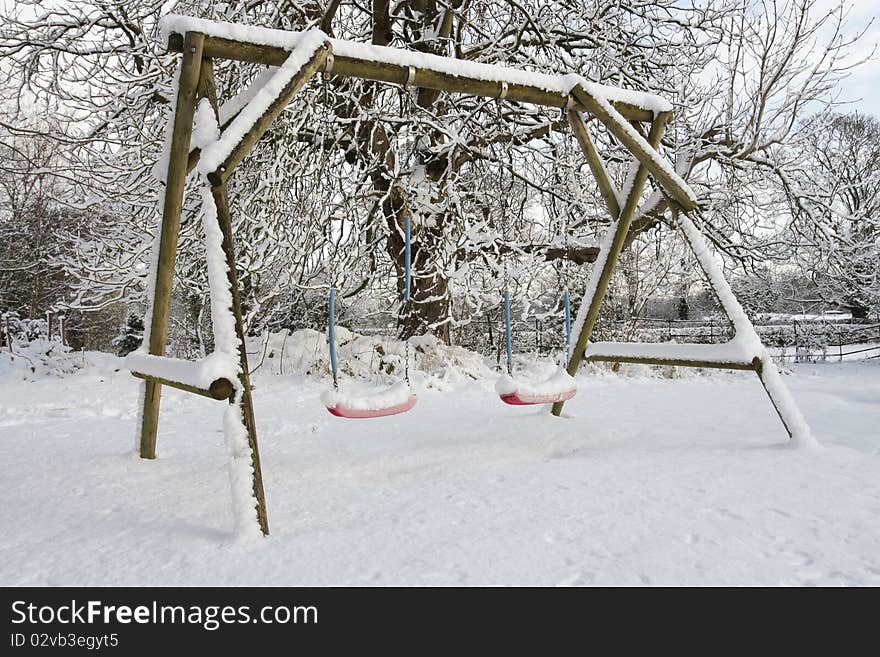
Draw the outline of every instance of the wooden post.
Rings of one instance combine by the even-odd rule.
[[[244,331],[233,241],[231,218],[225,182],[211,189],[217,212],[217,220],[223,235],[222,247],[226,258],[228,280],[232,297],[232,307],[230,311],[234,314],[241,371],[239,377],[242,390],[238,398],[241,415],[248,434],[248,442],[251,449],[253,473],[252,487],[257,503],[256,511],[258,521],[263,535],[268,535],[269,531],[266,505],[258,446]],[[233,396],[229,402],[234,403],[237,397]]]
[[[765,365],[761,358],[755,357],[753,361],[754,369],[757,374],[761,384],[769,398],[774,409],[790,439],[794,436],[793,431],[786,416],[779,404],[775,396],[767,386],[765,379],[764,372]],[[769,367],[775,367],[775,364],[770,363]]]
[[[567,369],[568,373],[574,376],[584,358],[586,346],[596,322],[614,270],[625,242],[626,237],[638,206],[641,192],[647,179],[648,170],[644,165],[639,164],[628,196],[619,216],[615,217],[617,225],[608,228],[616,231],[608,255],[600,253],[599,258],[604,258],[603,269],[589,307],[585,320],[571,354]],[[648,139],[651,146],[656,149],[662,137],[666,125],[672,113],[660,113],[652,123]],[[556,402],[552,408],[552,414],[558,417],[561,413],[565,402]]]
[[[164,356],[172,289],[174,265],[176,254],[187,166],[204,37],[201,33],[187,32],[184,42],[168,165],[160,237],[158,258],[151,312],[149,354]],[[145,389],[140,441],[140,457],[150,459],[155,458],[161,390],[161,383],[149,380],[145,382]]]

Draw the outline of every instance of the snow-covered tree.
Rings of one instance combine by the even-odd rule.
[[[509,272],[520,312],[553,307],[564,259],[571,262],[565,275],[574,278],[589,241],[607,219],[581,156],[558,135],[566,127],[558,111],[420,89],[414,92],[369,82],[335,79],[312,84],[300,95],[236,173],[230,188],[248,325],[254,330],[303,313],[329,284],[335,285],[360,319],[388,316],[401,285],[401,217],[410,212],[414,221],[414,312],[402,328],[405,334],[429,331],[449,340],[451,328],[497,308],[502,271]],[[548,72],[576,71],[596,81],[659,93],[676,101],[679,119],[664,144],[683,153],[678,166],[698,187],[710,236],[732,256],[746,260],[773,255],[753,214],[739,212],[742,204],[760,201],[758,191],[781,164],[775,152],[789,141],[805,104],[825,97],[846,68],[847,43],[839,29],[822,41],[818,35],[844,13],[817,14],[815,0],[776,3],[708,1],[691,7],[672,0],[607,3],[576,0],[403,0],[241,3],[180,0],[172,10],[206,18],[295,30],[317,27],[336,37]],[[75,301],[84,307],[124,296],[137,300],[155,220],[155,183],[148,171],[157,158],[175,60],[157,39],[157,20],[169,4],[161,0],[85,0],[75,3],[16,2],[0,29],[0,53],[16,84],[8,93],[58,117],[58,128],[48,132],[63,144],[78,205],[97,206],[117,219],[95,228],[96,239],[79,240],[62,262],[77,281]],[[179,260],[181,305],[204,315],[204,271],[192,197],[185,206]],[[218,62],[221,97],[229,98],[254,77],[254,66]],[[663,221],[670,209],[657,193],[634,225],[633,237]],[[629,162],[612,142],[599,140],[615,177],[624,176]],[[18,120],[4,126],[20,135],[32,129]],[[571,234],[567,243],[557,239],[564,225]]]
[[[143,319],[135,314],[130,314],[127,319],[125,324],[120,333],[112,342],[117,351],[117,355],[124,356],[139,348],[143,340],[144,324]]]
[[[830,116],[823,122],[814,139],[796,152],[800,164],[798,170],[783,179],[794,217],[791,229],[797,241],[797,262],[816,284],[815,290],[822,301],[848,308],[856,318],[880,313],[880,121],[874,117],[855,113]]]

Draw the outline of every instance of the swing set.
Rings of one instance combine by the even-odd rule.
[[[167,131],[165,155],[156,173],[164,187],[160,195],[161,221],[153,249],[143,347],[126,358],[131,374],[145,380],[140,419],[140,457],[155,459],[161,390],[165,385],[229,403],[225,433],[230,449],[233,495],[237,521],[243,515],[266,536],[269,530],[248,367],[227,186],[231,174],[294,97],[317,74],[403,85],[406,89],[423,88],[561,108],[595,179],[611,220],[600,246],[576,319],[572,322],[567,288],[564,293],[567,366],[545,381],[532,382],[513,377],[509,289],[504,292],[507,369],[497,388],[503,402],[514,405],[552,403],[552,414],[561,415],[564,403],[575,394],[574,376],[583,360],[740,369],[756,372],[791,439],[809,438],[809,430],[745,313],[737,302],[705,240],[688,213],[698,208],[694,194],[658,150],[665,127],[672,115],[670,104],[656,96],[594,84],[576,75],[556,76],[331,38],[319,30],[296,32],[243,26],[170,15],[160,23],[170,51],[181,54]],[[649,174],[670,203],[675,220],[735,328],[735,338],[721,345],[690,345],[589,343],[608,285],[634,218]],[[172,287],[185,183],[194,170],[201,185],[206,258],[216,351],[198,362],[183,361],[165,356]],[[345,395],[339,384],[335,348],[335,291],[331,291],[329,327],[334,390],[323,398],[329,412],[345,418],[379,417],[407,411],[417,403],[408,379],[388,389],[357,398]],[[618,190],[610,180],[585,123],[585,118],[607,130],[634,158],[626,189]],[[272,67],[227,103],[219,105],[213,64],[218,58]],[[192,144],[194,119],[203,120],[208,113],[217,138]],[[407,258],[404,309],[408,312],[410,265]],[[409,254],[410,218],[401,216]]]

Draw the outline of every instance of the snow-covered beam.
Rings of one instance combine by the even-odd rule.
[[[320,32],[314,31],[287,55],[288,56],[271,79],[262,86],[248,106],[237,114],[217,142],[206,147],[201,154],[199,167],[206,173],[212,185],[219,186],[228,179],[234,169],[248,153],[298,92],[325,64],[331,50]]]
[[[236,371],[227,361],[214,354],[200,361],[193,362],[148,354],[139,350],[129,354],[126,358],[125,365],[135,377],[219,400],[228,400],[234,392],[233,381],[236,377]]]
[[[202,57],[236,60],[283,67],[289,64],[292,53],[309,48],[309,43],[320,39],[334,55],[326,60],[325,72],[330,75],[380,81],[416,87],[564,108],[594,115],[641,163],[682,210],[687,212],[697,207],[696,196],[687,184],[630,122],[652,122],[661,115],[671,115],[672,107],[668,101],[653,94],[617,88],[591,82],[576,74],[554,75],[407,50],[331,38],[319,30],[293,32],[209,21],[174,15],[163,18],[161,25],[170,51],[183,52],[186,34],[197,32],[204,35]],[[245,153],[254,142],[246,140],[239,150]],[[268,123],[275,117],[266,115]],[[222,181],[211,179],[215,185]]]
[[[416,87],[494,98],[503,96],[507,101],[562,108],[568,103],[568,94],[558,76],[551,76],[520,70],[428,55],[399,49],[361,44],[335,39],[328,39],[334,50],[333,76],[350,77],[403,85],[409,83]],[[206,34],[203,56],[275,66],[281,66],[290,54],[290,48],[277,45],[268,45]],[[649,122],[654,118],[655,111],[626,100],[613,98],[615,89],[608,87],[611,105],[627,120]],[[171,32],[168,37],[168,51],[181,53],[183,46],[183,32]],[[447,60],[442,68],[434,60]],[[504,78],[517,78],[517,83]],[[410,78],[410,65],[414,71]],[[583,112],[587,108],[575,107]],[[434,66],[424,66],[425,62]]]
[[[171,387],[196,394],[216,400],[228,400],[232,395],[234,391],[233,384],[227,379],[218,379],[213,382],[206,388],[202,388],[185,384],[146,373],[135,371],[130,372],[134,377],[155,383]]]
[[[762,367],[760,357],[752,353],[742,341],[733,340],[724,344],[680,344],[658,343],[619,343],[599,342],[589,344],[585,352],[585,360],[592,362],[619,362],[644,364],[746,370],[758,370]]]

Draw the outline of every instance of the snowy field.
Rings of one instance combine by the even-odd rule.
[[[64,378],[42,377],[31,383],[0,374],[0,467],[3,502],[0,506],[0,585],[292,584],[343,585],[880,585],[880,362],[800,365],[786,379],[824,449],[795,449],[787,446],[785,434],[754,374],[728,373],[666,378],[583,373],[578,396],[566,406],[569,417],[556,419],[543,410],[500,405],[489,381],[424,392],[412,413],[385,419],[358,421],[331,418],[318,399],[327,384],[302,377],[256,376],[255,400],[272,535],[253,544],[234,542],[222,431],[222,404],[165,388],[156,462],[133,456],[138,382],[125,372],[112,372],[119,360],[95,357],[95,365]]]

